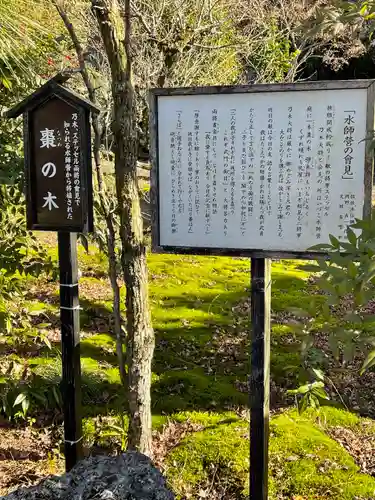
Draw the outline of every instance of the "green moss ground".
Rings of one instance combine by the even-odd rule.
[[[360,419],[349,412],[330,408],[320,409],[318,420],[316,411],[301,417],[292,410],[276,416],[271,420],[270,461],[270,499],[288,498],[314,499],[318,498],[345,499],[352,500],[356,498],[371,499],[375,494],[375,478],[359,472],[359,468],[349,454],[335,441],[324,432],[331,426],[340,424],[352,427],[358,425]],[[248,423],[233,415],[198,414],[183,414],[188,421],[204,424],[204,429],[188,436],[169,454],[167,462],[167,473],[179,499],[198,491],[208,491],[218,486],[229,494],[228,498],[245,499],[248,494],[249,445]],[[320,424],[321,420],[325,421],[325,427]]]
[[[247,389],[249,336],[249,288],[250,282],[249,259],[163,255],[149,255],[150,296],[156,339],[152,394],[155,429],[160,429],[167,422],[201,424],[200,430],[190,433],[164,459],[167,476],[179,498],[199,498],[199,491],[208,491],[208,498],[245,498],[248,487],[249,448],[248,423],[232,412],[248,405]],[[375,499],[375,479],[361,473],[351,456],[326,433],[332,426],[355,427],[360,419],[353,414],[332,408],[326,408],[318,415],[309,413],[300,418],[293,410],[272,417],[270,451],[270,481],[271,499],[296,498]],[[116,420],[124,399],[121,389],[115,354],[115,342],[110,329],[111,294],[106,278],[106,259],[93,248],[87,256],[81,247],[79,254],[83,274],[81,292],[82,360],[86,442],[91,444],[99,438],[98,417],[109,416]],[[280,389],[294,387],[306,377],[301,367],[298,339],[292,338],[288,327],[277,323],[277,319],[290,306],[302,307],[310,302],[312,287],[308,282],[309,275],[296,261],[278,261],[272,265],[272,306],[273,316],[271,370],[274,385]],[[38,358],[40,379],[49,385],[60,376],[59,346],[56,342],[52,351],[44,350]],[[51,285],[46,295],[49,313],[57,315],[56,287]],[[29,296],[33,308],[45,304],[46,300]],[[214,496],[215,491],[226,491],[226,496]],[[275,394],[276,404],[286,403]]]

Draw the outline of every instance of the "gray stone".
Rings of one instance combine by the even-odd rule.
[[[165,479],[159,470],[154,466],[149,458],[137,452],[128,452],[116,457],[97,456],[86,459],[78,463],[70,472],[59,477],[54,476],[42,481],[39,485],[29,488],[21,488],[14,492],[1,498],[5,500],[111,500],[174,500],[175,498],[171,491],[167,488]]]

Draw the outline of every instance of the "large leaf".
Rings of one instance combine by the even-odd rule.
[[[354,262],[351,260],[348,264],[348,273],[349,277],[353,279],[356,278],[356,277],[358,273],[358,269]]]
[[[361,277],[362,283],[364,285],[371,281],[375,276],[375,261],[372,261]]]
[[[320,266],[313,264],[307,264],[300,267],[307,272],[313,272],[315,273],[322,272],[322,270]]]
[[[324,383],[320,381],[317,381],[312,383],[303,385],[296,389],[287,391],[288,394],[292,394],[296,395],[301,394],[305,394],[312,391],[313,389],[322,388],[324,387]]]
[[[363,322],[366,323],[371,323],[375,322],[375,314],[368,314],[363,316]]]
[[[352,254],[352,255],[357,253],[357,247],[349,243],[345,242],[341,242],[341,247],[348,253]]]
[[[357,237],[353,230],[349,228],[347,229],[347,233],[348,241],[354,246],[356,246],[357,242]]]
[[[308,251],[319,251],[324,252],[328,251],[332,249],[332,245],[328,244],[319,244],[312,246],[308,248]]]
[[[26,397],[22,402],[22,410],[24,414],[25,416],[29,408],[30,404],[30,400]]]
[[[301,399],[299,403],[298,404],[298,411],[301,416],[307,409],[309,404],[309,402],[308,396],[306,393]]]
[[[322,370],[320,370],[322,369],[312,368],[312,370],[314,374],[319,381],[324,381],[324,374]]]
[[[47,403],[47,399],[45,393],[41,391],[35,390],[31,390],[30,393],[35,399],[44,405],[48,404]]]
[[[353,312],[349,312],[345,314],[346,315],[342,318],[346,321],[352,323],[362,323],[362,319],[360,315]]]
[[[331,234],[329,236],[330,241],[332,245],[335,249],[339,249],[340,247],[340,242],[336,237]]]
[[[375,350],[374,350],[370,352],[366,358],[360,371],[361,376],[366,370],[367,370],[373,366],[375,365]]]
[[[310,316],[309,312],[301,308],[293,307],[291,307],[287,309],[289,313],[297,317],[304,318],[309,318]]]
[[[18,394],[18,395],[15,400],[13,404],[13,406],[16,406],[23,403],[27,398],[27,393],[21,392],[23,393]]]
[[[330,398],[329,396],[323,388],[316,388],[314,389],[313,389],[312,393],[320,398],[325,400],[329,400]]]

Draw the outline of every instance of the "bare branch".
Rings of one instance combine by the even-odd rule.
[[[126,58],[126,72],[130,81],[131,78],[132,66],[131,41],[131,9],[130,0],[125,0],[124,18],[124,22],[125,34],[124,43]]]
[[[138,9],[134,6],[132,7],[133,13],[131,16],[138,19],[141,23],[147,34],[148,34],[153,37],[155,36],[154,32],[151,29],[145,19],[145,18]]]
[[[193,47],[206,50],[215,50],[227,48],[234,48],[239,46],[239,44],[230,44],[220,45],[214,46],[216,45],[208,46],[194,43],[190,43],[185,46],[192,47]]]
[[[82,46],[76,33],[75,29],[66,12],[62,7],[58,0],[52,0],[53,5],[55,6],[66,28],[73,43],[77,56],[82,76],[89,95],[90,99],[93,103],[96,103],[95,89],[89,77],[86,66],[84,56],[84,51]]]

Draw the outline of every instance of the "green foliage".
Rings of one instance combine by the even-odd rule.
[[[118,442],[119,448],[123,453],[126,449],[127,443],[128,421],[128,417],[124,414],[119,415],[114,423],[112,422],[106,424],[100,429],[99,434],[99,439],[115,438]]]
[[[248,423],[226,409],[246,406],[248,398],[246,382],[248,373],[249,300],[249,259],[242,259],[151,254],[148,258],[150,274],[150,288],[157,345],[153,367],[153,398],[155,417],[159,432],[163,424],[175,423],[178,436],[179,424],[186,430],[184,440],[167,453],[165,461],[167,477],[181,499],[186,491],[196,498],[203,492],[214,498],[213,491],[231,492],[234,499],[246,498],[249,459]],[[361,474],[348,453],[329,436],[330,426],[341,426],[355,430],[363,420],[351,413],[333,408],[320,408],[318,412],[309,409],[301,416],[294,410],[272,418],[271,431],[270,498],[301,496],[313,500],[315,495],[334,499],[371,498],[369,491],[375,487],[371,475]],[[92,245],[88,255],[80,247],[79,256],[82,274],[97,276],[83,279],[81,292],[82,306],[92,314],[82,330],[82,358],[85,444],[99,446],[109,452],[125,446],[126,435],[121,420],[120,406],[121,386],[116,365],[115,342],[103,313],[111,314],[109,304],[104,312],[105,290],[109,288],[105,275],[108,260]],[[272,308],[279,314],[285,306],[300,305],[305,311],[316,287],[308,281],[309,274],[297,260],[272,262],[273,283]],[[33,395],[25,417],[37,417],[40,411],[50,415],[58,405],[53,400],[52,388],[57,386],[61,373],[61,361],[56,350],[45,350],[32,360],[35,379],[26,383],[30,388],[42,390],[51,401],[46,409]],[[285,388],[301,367],[299,353],[293,351],[291,327],[274,324],[271,371],[279,387]],[[15,398],[26,390],[24,383],[15,385],[14,392],[9,398],[9,410],[13,416],[22,411],[22,402],[13,408]],[[92,333],[94,324],[107,333]],[[237,380],[244,381],[243,391],[237,389]],[[311,375],[319,381],[317,373]],[[214,407],[215,413],[207,412]],[[184,409],[176,414],[177,408]]]
[[[37,277],[43,272],[51,272],[54,268],[52,261],[33,235],[25,228],[25,203],[22,195],[16,186],[8,186],[0,185],[0,332],[14,345],[41,341],[48,345],[48,340],[44,330],[48,324],[41,324],[37,327],[32,326],[32,313],[22,304],[26,284],[25,280],[29,276]]]
[[[375,273],[375,226],[374,219],[367,220],[357,220],[355,224],[348,227],[346,240],[342,241],[330,234],[330,244],[317,245],[310,250],[325,252],[329,259],[319,258],[314,265],[306,268],[319,274],[317,284],[325,293],[325,301],[319,305],[314,299],[307,310],[290,310],[298,319],[289,324],[293,329],[304,337],[302,345],[302,354],[306,357],[313,344],[313,333],[319,327],[329,333],[329,344],[334,358],[341,359],[344,366],[353,359],[358,351],[368,351],[370,345],[375,346],[375,316],[365,308],[374,297]],[[299,408],[305,410],[309,404],[316,406],[319,401],[310,389],[305,392],[303,386],[293,392],[293,394],[304,395],[299,403]],[[370,349],[360,372],[361,374],[375,365],[375,350]],[[323,376],[322,372],[315,369],[313,374],[321,380],[305,387],[311,388],[316,384],[322,384]],[[332,317],[336,311],[346,311],[333,324]],[[328,399],[321,394],[321,399]]]
[[[168,455],[167,464],[167,476],[177,494],[177,500],[188,497],[197,498],[200,491],[208,493],[217,488],[226,491],[228,495],[239,500],[246,499],[248,469],[249,465],[249,444],[246,438],[248,425],[239,419],[232,419],[230,424],[224,419],[213,418],[212,425],[208,424],[206,428],[187,437]],[[207,425],[212,419],[207,415]]]
[[[299,413],[301,414],[309,407],[314,408],[318,408],[320,405],[320,400],[328,400],[330,399],[327,393],[324,388],[324,376],[320,370],[314,369],[314,374],[319,376],[317,377],[321,379],[312,383],[303,385],[297,389],[293,390],[287,390],[288,393],[296,396],[297,401],[297,405]],[[297,398],[301,395],[300,399]]]
[[[51,59],[58,51],[58,46],[55,39],[62,26],[52,3],[47,0],[34,0],[30,2],[26,0],[19,0],[15,2],[11,0],[3,0],[0,4],[0,16],[2,23],[0,34],[0,72],[2,85],[8,90],[13,92],[23,85],[25,91],[29,83],[40,75],[45,75],[44,71],[48,71],[48,66],[52,66]]]
[[[256,72],[256,79],[262,83],[271,82],[284,82],[289,70],[291,69],[293,62],[297,59],[300,54],[300,49],[292,49],[290,40],[287,36],[279,27],[275,18],[271,17],[265,32],[264,37],[259,45],[258,50],[252,54],[246,63]]]
[[[19,122],[11,121],[3,119],[0,119],[0,184],[14,184],[18,179],[23,168],[23,155],[22,132],[22,128]]]
[[[6,314],[5,326],[1,333],[2,333],[6,340],[6,342],[15,347],[24,346],[29,346],[33,344],[39,345],[41,344],[51,348],[51,344],[48,337],[48,329],[50,324],[45,310],[30,310],[24,306],[19,309],[18,308],[22,302],[13,301],[13,303],[6,303],[7,310],[5,314]],[[33,324],[33,317],[41,315],[45,315],[48,321],[42,323],[38,323],[35,327]]]
[[[61,407],[61,398],[58,385],[54,384],[47,385],[43,382],[43,378],[37,371],[38,363],[23,359],[16,355],[11,355],[7,358],[2,360],[2,364],[0,370],[0,390],[1,412],[9,419],[15,419],[20,418],[25,420],[29,413],[33,413],[42,407],[50,409]]]
[[[269,471],[270,491],[270,500],[281,498],[331,498],[335,500],[351,500],[356,497],[361,498],[372,498],[375,485],[375,480],[369,475],[361,474],[353,459],[343,447],[325,433],[324,429],[339,425],[354,429],[361,423],[360,419],[347,412],[327,407],[318,412],[310,410],[301,417],[293,411],[288,411],[272,418],[270,428],[270,467]],[[171,418],[173,422],[186,423],[197,426],[197,430],[188,435],[167,455],[166,470],[167,477],[178,498],[215,498],[214,493],[225,491],[230,498],[243,499],[248,493],[249,443],[248,438],[249,423],[232,414],[200,413],[191,412]]]
[[[0,18],[2,22],[0,30],[0,115],[10,107],[16,104],[41,85],[51,76],[61,70],[71,66],[68,46],[59,36],[63,27],[55,8],[49,0],[1,0],[0,5]],[[0,124],[0,183],[7,183],[14,184],[23,173],[22,134],[22,119],[10,120],[1,117]]]
[[[335,34],[340,33],[349,27],[353,28],[353,36],[358,36],[362,41],[367,39],[369,41],[372,39],[375,27],[375,4],[374,0],[361,0],[345,1],[339,0],[339,1],[329,4],[320,10],[316,20],[316,26],[313,32],[317,33],[321,32],[324,33],[326,32]]]
[[[270,454],[271,498],[298,498],[298,495],[309,500],[320,497],[338,500],[351,500],[356,497],[361,498],[372,498],[375,486],[375,481],[371,476],[361,473],[354,460],[342,446],[326,434],[322,428],[315,423],[317,414],[310,411],[309,418],[300,417],[292,412],[288,411],[271,420],[270,432],[272,437],[270,443]]]

